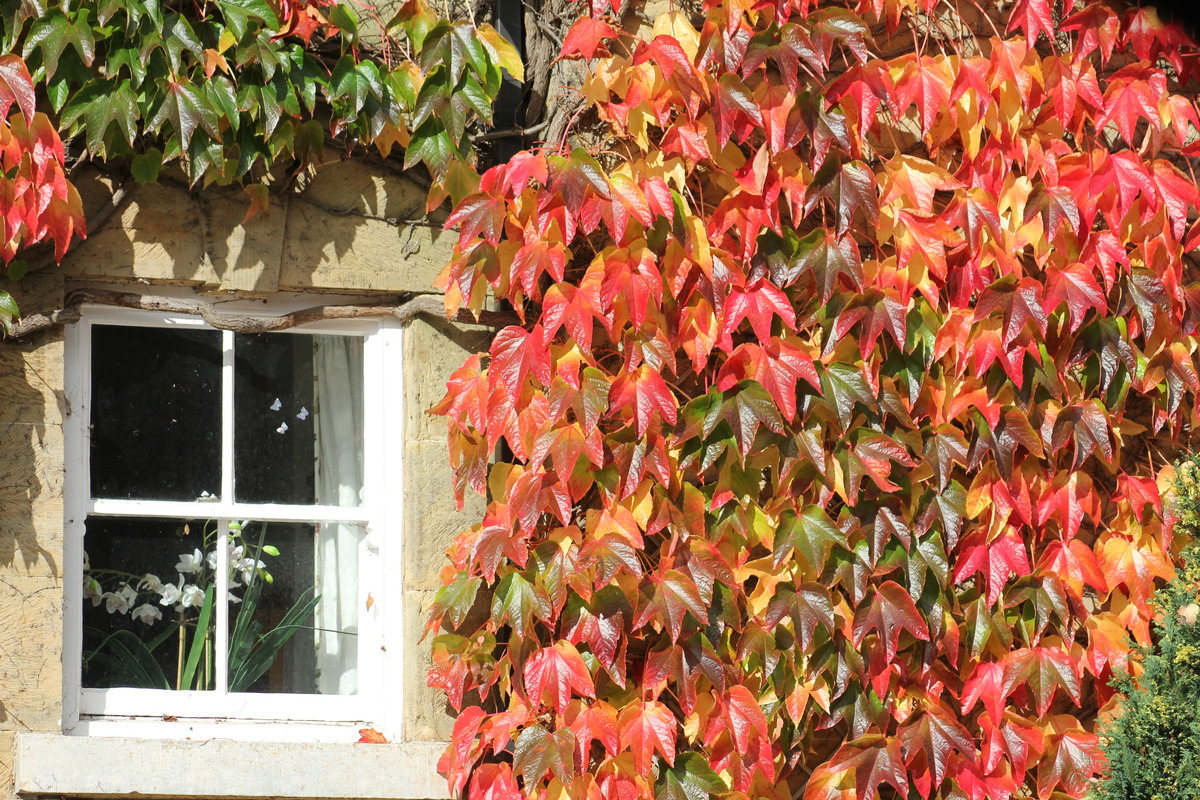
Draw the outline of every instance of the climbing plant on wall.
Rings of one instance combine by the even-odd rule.
[[[487,171],[451,217],[460,239],[442,278],[450,311],[502,298],[523,318],[455,373],[436,412],[447,417],[457,491],[487,494],[486,515],[456,539],[433,612],[433,683],[459,713],[442,766],[453,792],[477,800],[509,798],[950,798],[1083,797],[1103,762],[1091,722],[1127,663],[1128,641],[1149,642],[1154,587],[1172,574],[1176,543],[1158,476],[1197,426],[1197,187],[1192,169],[1200,128],[1191,94],[1200,75],[1200,51],[1182,31],[1124,2],[1021,0],[1014,5],[926,0],[712,0],[666,11],[642,28],[617,0],[591,0],[564,39],[561,56],[589,66],[574,143],[555,141]]]
[[[366,144],[385,157],[402,151],[404,167],[423,166],[439,185],[453,163],[470,163],[473,143],[467,129],[473,120],[487,121],[505,69],[520,78],[523,69],[515,48],[489,25],[441,18],[419,0],[407,0],[389,20],[375,19],[383,38],[370,47],[362,43],[357,18],[333,0],[235,0],[167,5],[154,0],[92,2],[0,2],[0,118],[15,104],[20,113],[0,125],[0,258],[18,278],[24,269],[21,248],[52,238],[59,259],[87,223],[65,166],[102,161],[144,183],[157,180],[164,165],[177,165],[190,185],[244,183],[256,208],[266,208],[271,187],[323,160],[328,143],[338,144],[350,152]],[[363,6],[359,11],[369,19],[375,8]]]

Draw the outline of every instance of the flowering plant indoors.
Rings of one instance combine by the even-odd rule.
[[[276,624],[264,633],[262,621],[255,618],[264,585],[274,581],[261,556],[280,556],[279,548],[265,543],[267,525],[263,524],[256,542],[247,542],[246,530],[250,522],[231,522],[226,536],[218,535],[218,524],[211,520],[203,524],[201,547],[178,555],[176,582],[165,582],[153,573],[137,574],[118,569],[94,568],[85,552],[84,597],[114,617],[126,617],[141,624],[107,630],[85,625],[84,670],[98,673],[92,685],[171,689],[214,689],[215,625],[213,610],[216,598],[217,548],[223,540],[228,552],[228,599],[238,608],[231,622],[229,645],[229,691],[246,691],[268,671],[279,652],[298,630],[311,628],[308,622],[320,599],[311,587],[305,590]],[[164,664],[175,666],[173,676]]]

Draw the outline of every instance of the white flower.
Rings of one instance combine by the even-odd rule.
[[[249,558],[238,559],[235,565],[235,569],[240,573],[244,582],[249,583],[254,572],[257,570],[265,567],[265,563],[260,560]]]
[[[98,606],[103,598],[103,593],[101,585],[95,578],[89,576],[84,578],[83,589],[85,599],[90,599],[93,606]]]
[[[128,582],[121,588],[120,593],[125,599],[128,605],[131,606],[137,599],[138,593]]]
[[[129,611],[130,603],[123,593],[109,592],[103,595],[106,604],[106,608],[109,613],[116,613],[125,614]]]
[[[138,589],[147,589],[152,592],[159,593],[163,591],[164,586],[159,578],[153,574],[147,573],[141,580],[138,585]]]
[[[151,625],[154,621],[162,619],[162,615],[161,611],[150,603],[145,603],[131,611],[131,617],[147,625]]]
[[[189,584],[184,587],[181,593],[180,606],[184,608],[191,607],[197,607],[203,604],[205,597],[204,591],[194,584]]]
[[[215,549],[207,554],[206,561],[210,569],[215,570],[217,566],[217,553]]]
[[[181,592],[179,587],[173,584],[165,584],[162,588],[158,590],[161,595],[160,604],[166,606],[172,605],[180,601],[181,597]]]
[[[239,604],[242,602],[242,598],[232,594],[229,594],[228,597],[229,601],[234,604]]]
[[[309,414],[309,412],[306,407],[302,407],[301,411],[296,415],[297,419],[302,420],[306,420]]]
[[[90,558],[87,552],[85,550],[83,553],[83,568],[85,572],[90,570]]]
[[[288,430],[288,426],[287,422],[283,422],[275,431],[280,434],[284,434]]]
[[[276,398],[274,402],[270,407],[270,410],[275,411],[279,411],[282,406],[280,398]]]
[[[204,557],[201,551],[197,547],[192,554],[180,554],[180,560],[176,565],[176,569],[179,573],[188,574],[199,572],[202,568],[204,561]]]

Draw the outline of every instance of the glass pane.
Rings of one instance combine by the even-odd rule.
[[[93,498],[191,500],[218,494],[220,486],[220,437],[221,333],[214,331],[96,325],[92,330],[91,444],[90,467]]]
[[[351,336],[269,333],[256,335],[238,334],[235,338],[235,490],[237,502],[361,506],[363,434],[362,367],[362,338]]]
[[[253,522],[231,532],[230,562],[233,574],[230,605],[229,690],[237,692],[352,694],[357,692],[358,552],[363,530],[358,525]]]
[[[214,521],[168,519],[91,517],[85,523],[83,686],[100,688],[113,687],[212,689],[214,684],[214,602],[205,603],[213,582],[217,526]]]

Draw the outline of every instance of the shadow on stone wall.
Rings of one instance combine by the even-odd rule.
[[[62,681],[62,571],[64,459],[62,421],[67,412],[63,391],[63,332],[51,330],[23,342],[0,341],[0,730],[58,730],[61,713]],[[47,275],[33,275],[11,290],[24,314],[57,308],[62,302],[62,279]]]
[[[423,220],[426,189],[377,165],[341,160],[332,153],[328,161],[280,196],[272,196],[270,207],[248,218],[250,198],[238,189],[191,190],[185,182],[166,179],[157,184],[128,187],[124,205],[70,253],[58,271],[72,278],[103,281],[167,283],[193,286],[202,291],[226,291],[265,296],[277,291],[325,291],[387,293],[430,292],[435,277],[450,256],[455,235],[443,233],[439,223]],[[89,218],[110,204],[116,186],[111,179],[97,172],[84,172],[77,182]]]

